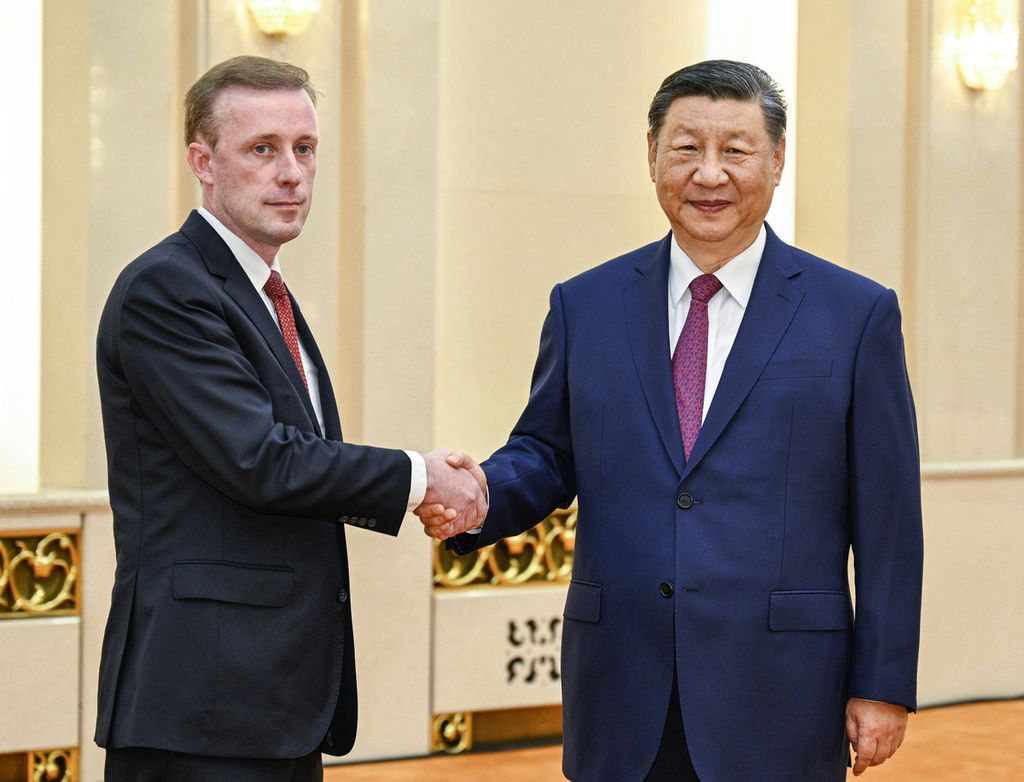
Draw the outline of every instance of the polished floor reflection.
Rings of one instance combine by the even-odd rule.
[[[868,782],[1022,782],[1024,774],[1024,700],[973,704],[927,709],[912,717],[907,741],[895,758],[856,779]],[[544,782],[561,780],[559,745],[510,751],[473,753],[457,757],[442,757],[336,767],[327,770],[324,782]]]

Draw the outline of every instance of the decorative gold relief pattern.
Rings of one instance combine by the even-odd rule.
[[[37,751],[28,754],[28,778],[32,782],[74,782],[77,778],[77,751],[73,749],[63,749],[65,750]]]
[[[0,619],[45,615],[78,614],[78,549],[77,533],[70,531],[56,531],[48,532],[35,531],[22,533],[4,533],[0,540]]]
[[[434,586],[444,588],[474,587],[484,585],[507,586],[529,583],[568,583],[571,575],[577,518],[576,509],[557,511],[527,532],[506,539],[466,556],[458,557],[447,550],[443,542],[434,542]]]
[[[472,712],[457,712],[455,713],[439,714],[434,716],[433,725],[433,739],[432,743],[434,752],[443,752],[449,754],[458,754],[469,750],[472,746]]]

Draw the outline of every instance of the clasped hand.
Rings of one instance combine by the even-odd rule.
[[[481,525],[487,513],[486,478],[482,469],[472,458],[463,453],[444,448],[423,454],[427,471],[427,486],[423,502],[414,512],[420,519],[428,536],[443,540]]]

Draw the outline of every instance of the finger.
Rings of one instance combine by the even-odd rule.
[[[472,462],[472,464],[464,467],[464,469],[467,469],[476,481],[482,492],[486,493],[487,489],[487,480],[486,475],[482,468],[479,464]]]
[[[428,518],[421,518],[422,523],[426,529],[437,531],[443,530],[449,526],[454,516],[450,518],[448,514],[453,512],[445,511],[445,514]]]
[[[437,526],[432,527],[424,526],[423,529],[424,534],[431,538],[439,540],[445,540],[448,538],[443,533],[443,527]]]
[[[414,510],[413,513],[422,519],[443,515],[446,507],[440,503],[423,503]]]
[[[487,485],[487,481],[485,473],[478,463],[469,455],[460,451],[453,451],[447,456],[446,461],[450,466],[467,470],[474,478],[482,491],[486,493]]]
[[[856,755],[856,759],[853,771],[854,775],[858,776],[866,770],[871,765],[875,757],[877,749],[877,741],[874,737],[868,736],[862,736],[855,747]]]
[[[456,468],[468,467],[472,463],[474,463],[471,457],[460,451],[451,451],[447,456],[445,460],[449,466]]]

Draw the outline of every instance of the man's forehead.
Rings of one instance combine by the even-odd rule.
[[[270,104],[292,104],[297,107],[308,107],[315,116],[315,106],[304,89],[283,87],[266,89],[251,87],[243,85],[230,85],[219,90],[214,99],[213,106],[214,111],[223,111],[246,110],[253,108],[263,108]]]
[[[675,131],[704,131],[710,128],[735,135],[743,135],[756,136],[766,132],[765,120],[760,103],[754,99],[749,101],[728,98],[716,99],[706,96],[685,96],[676,99],[670,106],[665,118],[664,125]]]

